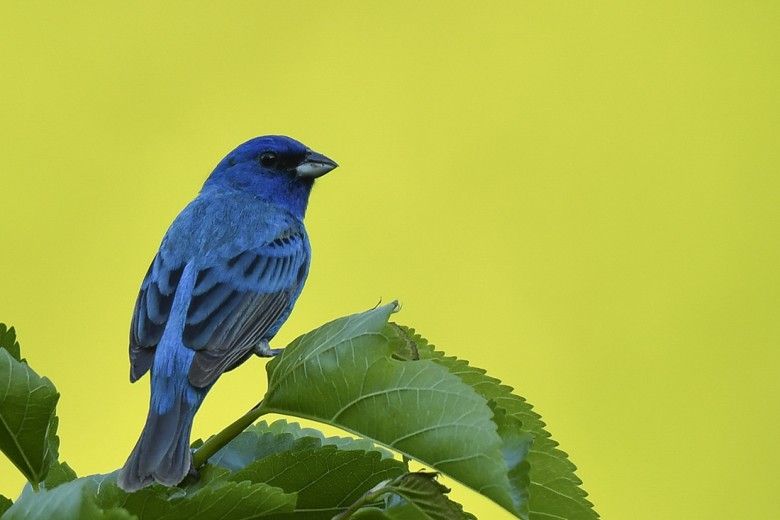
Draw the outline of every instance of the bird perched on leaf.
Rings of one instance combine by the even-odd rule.
[[[254,354],[265,357],[279,353],[268,344],[288,317],[304,285],[310,262],[310,247],[303,221],[314,180],[337,167],[337,163],[286,136],[265,136],[252,139],[229,153],[209,176],[198,196],[178,215],[167,232],[141,286],[133,315],[130,333],[130,377],[133,382],[149,371],[151,375],[151,399],[146,423],[137,444],[119,474],[118,483],[125,491],[133,491],[156,482],[169,486],[179,484],[191,470],[190,434],[193,418],[208,391],[223,372],[233,369]]]

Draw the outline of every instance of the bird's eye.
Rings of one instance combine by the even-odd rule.
[[[276,166],[278,159],[276,154],[272,152],[265,152],[260,155],[260,163],[263,167],[270,168]]]

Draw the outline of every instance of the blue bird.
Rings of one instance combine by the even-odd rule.
[[[279,353],[268,344],[289,315],[303,287],[310,265],[310,247],[303,221],[314,180],[337,167],[334,161],[285,136],[262,136],[238,146],[219,163],[204,184],[198,196],[174,219],[141,285],[132,320],[130,334],[130,378],[133,383],[150,370],[151,394],[148,416],[138,442],[118,476],[119,487],[130,492],[157,482],[167,486],[179,484],[191,470],[190,434],[194,415],[218,377],[255,354],[266,357]]]

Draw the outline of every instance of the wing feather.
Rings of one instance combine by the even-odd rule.
[[[170,265],[163,260],[159,252],[152,262],[142,283],[136,303],[130,329],[129,353],[131,368],[130,377],[131,381],[135,381],[148,371],[153,361],[155,349],[160,340],[171,309],[174,294],[183,270],[183,265]]]
[[[201,388],[212,384],[220,374],[240,364],[260,341],[271,337],[289,312],[303,285],[308,270],[309,242],[301,225],[287,228],[269,240],[203,266],[199,270],[192,293],[182,337],[184,345],[197,351],[189,373],[190,383]],[[148,371],[153,361],[155,349],[160,340],[171,311],[172,302],[184,267],[184,261],[166,257],[161,251],[155,256],[143,281],[136,303],[130,330],[131,381],[135,381]]]
[[[234,367],[250,355],[255,346],[275,333],[279,323],[289,312],[304,282],[308,261],[308,242],[302,229],[296,234],[286,232],[283,240],[270,241],[258,247],[242,252],[219,264],[210,267],[211,272],[203,276],[203,283],[214,284],[208,290],[193,297],[187,317],[183,337],[185,345],[197,351],[189,373],[189,380],[194,386],[203,387],[212,384],[221,373]]]

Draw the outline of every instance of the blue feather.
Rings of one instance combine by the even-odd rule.
[[[251,139],[228,154],[209,177],[199,195],[177,217],[166,234],[141,286],[130,329],[131,381],[151,370],[151,403],[145,427],[117,482],[128,492],[156,482],[171,486],[180,482],[190,469],[189,435],[195,413],[218,376],[243,362],[260,343],[271,339],[287,319],[303,287],[309,269],[310,247],[303,221],[314,178],[336,168],[336,163],[285,136],[268,136]]]

